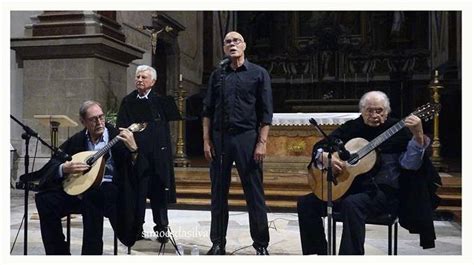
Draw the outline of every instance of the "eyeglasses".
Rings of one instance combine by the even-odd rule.
[[[382,114],[384,112],[384,108],[368,108],[364,110],[365,113],[372,114]]]
[[[87,118],[87,121],[92,123],[95,122],[93,123],[104,122],[105,120],[105,115],[103,114],[100,115]]]
[[[242,43],[243,41],[242,39],[238,38],[231,38],[233,39],[228,39],[224,40],[224,44],[225,46],[229,46],[233,44],[232,43],[235,45],[238,45]]]

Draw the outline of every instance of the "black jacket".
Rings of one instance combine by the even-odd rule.
[[[121,103],[117,117],[117,127],[127,127],[131,124],[137,122],[148,122],[147,128],[142,132],[134,134],[139,148],[140,155],[147,158],[139,168],[138,176],[139,178],[146,174],[158,176],[165,189],[168,189],[168,203],[176,203],[176,193],[172,151],[170,135],[169,121],[182,119],[172,97],[166,97],[158,96],[152,89],[148,96],[149,100],[144,101],[140,101],[137,97],[138,92],[135,90],[128,95],[124,97]]]
[[[136,162],[132,165],[131,154],[123,143],[120,141],[111,148],[112,156],[114,160],[115,167],[115,174],[112,182],[118,186],[117,211],[117,231],[115,231],[119,240],[126,246],[131,246],[135,243],[136,232],[135,230],[138,225],[134,213],[136,208],[137,198],[134,187],[136,182],[136,176],[137,168],[143,163],[140,154],[137,158]],[[35,175],[40,177],[39,186],[39,192],[51,190],[62,190],[62,179],[58,177],[59,171],[59,166],[63,161],[54,156],[44,167],[37,171]],[[71,156],[77,153],[87,150],[87,146],[85,129],[75,134],[60,146],[60,149]],[[109,132],[109,140],[118,135],[119,131],[109,124],[105,124]]]
[[[436,237],[433,223],[434,211],[438,205],[440,200],[436,193],[437,187],[441,186],[440,176],[432,164],[427,149],[421,169],[415,170],[408,170],[402,169],[399,178],[399,197],[400,203],[398,213],[400,225],[411,232],[420,234],[420,245],[424,248],[433,248],[435,245],[434,241]],[[346,122],[330,134],[329,138],[333,137],[340,139],[345,143],[355,137],[361,137],[370,141],[399,121],[390,117],[381,127],[373,128],[364,124],[362,117],[359,118]],[[383,152],[404,152],[409,139],[411,139],[411,134],[406,127],[378,147],[378,151]],[[314,162],[314,158],[318,148],[324,147],[327,142],[325,139],[314,144],[312,160],[310,164]],[[364,178],[358,177],[353,183],[351,188],[359,183]]]
[[[441,184],[441,179],[438,173],[434,167],[428,155],[426,154],[421,168],[415,171],[407,170],[402,170],[399,180],[400,188],[400,192],[399,219],[400,225],[406,229],[411,233],[416,233],[420,235],[420,245],[425,249],[435,247],[435,241],[436,237],[433,223],[434,211],[439,204],[440,199],[436,194],[436,190]]]

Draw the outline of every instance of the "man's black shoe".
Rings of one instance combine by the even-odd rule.
[[[219,244],[213,244],[213,245],[207,253],[207,255],[224,255],[226,254],[225,249],[225,247],[223,247]]]
[[[266,247],[260,247],[256,248],[256,255],[269,255],[269,254]]]

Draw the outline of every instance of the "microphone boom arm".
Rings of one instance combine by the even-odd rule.
[[[21,126],[27,135],[37,138],[42,144],[52,150],[55,157],[59,158],[62,161],[70,161],[72,160],[71,156],[66,153],[59,148],[55,147],[53,147],[43,140],[38,133],[26,125],[21,122],[12,115],[10,113],[10,118],[14,120],[15,122]]]

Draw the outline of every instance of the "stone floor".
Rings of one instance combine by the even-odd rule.
[[[201,256],[210,248],[211,244],[209,240],[210,216],[209,211],[185,210],[169,210],[170,225],[176,242],[184,248],[184,255],[189,255],[193,246],[197,247]],[[462,255],[462,231],[459,225],[450,221],[436,221],[435,225],[437,234],[436,247],[432,249],[423,250],[419,245],[418,235],[409,234],[404,228],[399,228],[398,245],[398,255]],[[301,255],[297,215],[293,213],[269,213],[268,217],[270,225],[270,244],[268,249],[271,255]],[[230,212],[227,249],[228,255],[253,255],[252,241],[249,234],[248,217],[247,212]],[[11,190],[10,241],[11,255],[23,255],[23,230],[19,230],[22,219],[23,213],[23,191],[17,190]],[[28,244],[28,255],[44,255],[44,249],[41,241],[39,223],[32,195],[29,201]],[[367,225],[366,255],[387,255],[387,230],[385,226]],[[131,255],[157,255],[160,244],[155,240],[156,236],[152,232],[153,227],[151,210],[147,209],[146,222],[144,227],[147,239],[136,242],[131,251]],[[71,230],[72,236],[71,251],[73,255],[80,255],[82,236],[82,226],[81,215],[73,216]],[[104,221],[104,255],[113,255],[113,232],[109,222]],[[171,244],[166,244],[165,249],[165,255],[175,255],[175,250]],[[125,255],[127,251],[126,247],[119,243],[119,255]],[[339,223],[337,236],[341,234],[341,227]],[[18,231],[18,237],[15,243],[15,240]],[[336,242],[339,243],[339,236]]]

